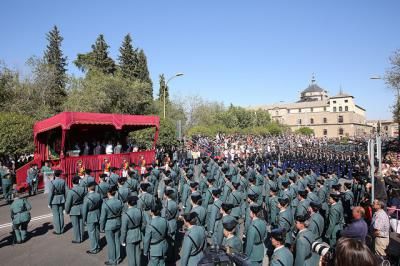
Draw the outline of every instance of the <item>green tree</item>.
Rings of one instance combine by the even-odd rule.
[[[400,129],[400,49],[396,51],[395,51],[391,57],[389,59],[391,65],[390,69],[387,70],[386,73],[385,79],[388,86],[394,90],[396,94],[396,97],[395,102],[392,109],[394,121],[398,123],[399,131]],[[400,133],[399,135],[399,141],[400,139]]]
[[[295,133],[308,136],[314,135],[314,130],[308,127],[302,127],[298,129],[295,132]]]
[[[137,79],[138,75],[137,71],[138,65],[137,50],[134,49],[132,43],[132,39],[129,33],[124,37],[124,41],[119,49],[120,55],[118,58],[119,62],[119,66],[123,77],[128,79],[133,80]]]
[[[161,74],[159,77],[159,87],[158,100],[163,103],[164,101],[164,91],[165,93],[165,99],[167,104],[169,101],[169,88],[167,87],[164,74]]]
[[[48,90],[46,91],[48,100],[48,106],[56,112],[61,111],[60,107],[66,96],[65,86],[67,77],[66,72],[66,62],[67,58],[63,56],[63,53],[61,49],[61,45],[63,38],[60,34],[60,32],[55,25],[52,30],[48,33],[47,33],[46,37],[48,44],[44,53],[44,62],[47,66],[49,71],[53,72],[51,82],[48,86]]]
[[[144,49],[140,49],[137,54],[137,67],[136,74],[137,72],[137,77],[140,81],[151,84],[150,85],[150,89],[142,92],[144,93],[142,94],[146,94],[147,97],[151,97],[152,100],[153,98],[153,93],[152,82],[148,68],[146,55],[145,54],[143,50]]]
[[[7,155],[12,156],[15,158],[23,154],[33,152],[33,128],[34,120],[29,116],[12,113],[0,113],[0,155]]]
[[[157,144],[158,146],[163,147],[167,147],[167,148],[178,144],[179,143],[176,136],[176,125],[173,120],[171,120],[167,118],[168,119],[161,119],[160,121],[160,125],[159,138]]]
[[[109,47],[104,38],[103,34],[100,34],[96,40],[95,44],[92,45],[92,51],[88,53],[84,54],[78,54],[77,59],[73,62],[77,67],[83,71],[98,70],[106,74],[113,74],[116,70],[116,66],[114,61],[108,54],[108,49]]]

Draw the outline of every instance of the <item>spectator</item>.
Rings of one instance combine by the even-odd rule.
[[[348,238],[341,238],[337,243],[334,261],[334,266],[352,266],[356,265],[369,266],[376,266],[377,263],[373,254],[365,244],[360,241],[354,239]],[[321,263],[325,266],[326,264]]]
[[[351,224],[350,224],[344,229],[342,233],[342,237],[351,238],[362,241],[364,244],[368,233],[368,226],[364,219],[365,212],[363,207],[358,206],[353,208],[352,213],[353,220]]]
[[[389,218],[384,209],[385,205],[382,201],[378,200],[374,200],[373,204],[373,208],[375,212],[372,219],[371,226],[371,232],[374,239],[374,249],[376,254],[382,257],[386,257],[386,250],[389,244],[389,235],[390,227]]]

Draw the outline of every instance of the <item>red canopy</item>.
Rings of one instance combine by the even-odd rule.
[[[51,129],[56,128],[61,126],[62,130],[69,130],[72,125],[76,124],[107,125],[112,125],[118,130],[122,129],[122,127],[126,125],[135,126],[144,126],[155,127],[159,130],[159,117],[157,116],[132,115],[114,114],[94,113],[74,112],[63,112],[59,114],[44,120],[37,122],[34,126],[34,137],[36,138],[37,134],[43,132],[47,131]]]

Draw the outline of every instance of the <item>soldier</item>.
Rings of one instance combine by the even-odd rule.
[[[175,192],[173,189],[167,188],[164,197],[163,208],[161,212],[161,217],[165,218],[168,222],[168,238],[167,238],[169,250],[168,255],[167,261],[170,262],[175,262],[175,256],[177,249],[175,245],[175,237],[177,229],[177,223],[176,219],[178,214],[178,208],[177,203],[171,198],[173,197]]]
[[[89,183],[94,182],[95,182],[94,176],[93,178],[91,175],[91,170],[89,169],[85,169],[85,173],[80,182],[80,186],[84,187],[85,188],[85,192],[86,194],[88,190],[87,188]]]
[[[307,200],[308,198],[309,202],[314,201],[316,202],[319,201],[319,197],[318,197],[317,193],[314,192],[315,186],[316,185],[308,183],[306,188],[307,194]]]
[[[53,216],[53,225],[54,231],[53,233],[58,235],[63,233],[64,225],[64,206],[67,195],[67,190],[68,192],[67,186],[65,180],[60,178],[62,171],[60,170],[55,170],[54,175],[56,180],[50,181],[50,186],[49,191],[48,204],[49,208],[51,208]]]
[[[140,186],[140,193],[138,197],[139,198],[137,204],[139,209],[140,209],[145,212],[144,213],[145,222],[147,225],[150,221],[150,214],[149,212],[152,207],[154,204],[155,200],[153,195],[147,192],[150,186],[150,184],[148,183],[141,183]]]
[[[12,202],[12,183],[11,176],[10,172],[8,168],[4,166],[3,167],[0,161],[0,175],[4,199],[8,202],[6,203],[9,204]]]
[[[340,199],[340,194],[331,193],[329,199],[330,208],[329,211],[329,225],[327,230],[325,236],[329,241],[330,246],[333,247],[336,245],[337,236],[340,235],[340,232],[343,228],[343,209],[342,204],[338,203]]]
[[[253,265],[262,265],[263,261],[265,255],[264,242],[267,236],[267,230],[266,226],[265,221],[258,218],[259,213],[261,212],[262,208],[261,206],[252,204],[249,208],[250,208],[250,214],[252,222],[247,231],[246,236],[246,240],[245,253],[249,258]]]
[[[235,231],[237,231],[238,222],[235,220],[228,220],[224,222],[223,223],[223,229],[224,227],[223,234],[224,234],[223,245],[226,249],[228,254],[229,253],[234,253],[238,254],[242,253],[243,249],[243,245],[241,239],[236,235]]]
[[[286,237],[285,230],[280,228],[271,231],[271,238],[272,246],[274,247],[274,251],[271,259],[270,266],[292,266],[293,264],[293,255],[287,247],[285,247]]]
[[[107,243],[108,251],[108,259],[105,263],[105,265],[114,265],[118,264],[121,260],[120,251],[120,238],[121,218],[121,214],[123,210],[123,203],[115,197],[117,190],[117,186],[109,187],[108,196],[108,200],[104,200],[102,204],[101,214],[100,219],[100,231],[105,233]]]
[[[197,215],[197,221],[198,225],[205,227],[206,225],[206,221],[207,211],[201,204],[202,197],[200,193],[198,192],[194,192],[191,196],[191,202],[193,207],[192,208],[192,212],[195,212]]]
[[[160,213],[162,206],[161,202],[158,199],[151,208],[151,218],[150,222],[146,226],[144,239],[143,246],[143,251],[145,256],[149,258],[148,265],[153,266],[159,265],[161,266],[165,265],[165,258],[167,253],[168,247],[167,239],[168,235],[168,223],[166,219],[160,217]]]
[[[69,213],[73,229],[73,238],[72,243],[77,244],[83,242],[84,225],[83,227],[82,210],[81,212],[83,201],[85,196],[85,192],[84,188],[79,186],[80,178],[79,176],[74,176],[72,181],[73,185],[72,189],[68,191],[65,204],[65,210],[67,215]]]
[[[137,196],[138,195],[139,183],[137,179],[135,177],[135,172],[129,171],[127,175],[127,179],[124,185],[125,187],[129,189],[131,195]]]
[[[117,186],[118,184],[119,175],[117,173],[117,168],[113,167],[110,168],[111,172],[108,178],[108,182],[110,185],[111,186]],[[106,171],[103,173],[107,174]]]
[[[129,196],[127,201],[128,205],[127,211],[123,213],[122,217],[121,236],[121,245],[126,247],[126,251],[128,259],[128,266],[141,266],[141,251],[140,246],[142,239],[142,230],[145,226],[143,218],[143,213],[137,206],[138,196]]]
[[[314,233],[307,229],[307,224],[308,216],[297,216],[295,220],[296,220],[296,228],[298,231],[295,242],[294,246],[295,252],[295,261],[294,266],[313,266],[318,265],[319,259],[316,254],[312,252],[312,245],[315,241],[315,237]]]
[[[100,213],[102,202],[102,198],[100,194],[95,192],[96,186],[97,184],[93,181],[88,184],[88,194],[85,196],[82,207],[82,216],[83,222],[87,225],[87,229],[90,242],[90,250],[85,251],[89,254],[97,254],[100,250]]]
[[[294,225],[293,216],[293,214],[290,207],[289,206],[289,201],[286,197],[284,198],[279,198],[278,201],[278,207],[280,210],[279,215],[278,213],[278,218],[277,222],[278,228],[285,229],[286,235],[285,245],[289,247],[292,245],[292,229]]]
[[[271,187],[270,192],[270,196],[268,199],[268,213],[269,217],[268,218],[269,222],[272,227],[276,227],[277,223],[277,217],[279,210],[277,206],[278,204],[278,197],[276,196],[278,189],[275,187]]]
[[[191,181],[189,184],[190,187],[189,196],[186,200],[187,201],[182,201],[183,208],[183,212],[186,213],[190,213],[192,209],[191,197],[192,193],[196,192],[198,187],[198,183],[194,181]]]
[[[325,223],[323,216],[319,212],[322,206],[320,202],[311,201],[309,210],[310,216],[309,224],[308,229],[314,233],[316,241],[321,241]]]
[[[346,224],[350,223],[352,219],[352,212],[354,197],[354,195],[351,189],[352,184],[349,182],[345,182],[347,183],[344,183],[345,190],[343,194],[343,209],[345,210],[344,215],[345,220]]]
[[[29,196],[38,194],[37,193],[38,185],[38,174],[39,172],[37,168],[37,164],[31,164],[29,169],[27,171],[27,178],[26,182],[28,183],[29,187]]]
[[[299,202],[294,214],[296,218],[296,216],[302,216],[307,215],[307,213],[309,206],[310,201],[307,198],[307,191],[303,190],[299,190],[298,193],[298,198]]]
[[[220,236],[223,235],[222,220],[222,215],[220,211],[222,205],[222,201],[219,199],[221,192],[222,191],[218,188],[213,188],[212,191],[212,195],[214,202],[212,206],[211,207],[211,213],[209,219],[210,220],[208,229],[210,236],[212,236],[214,246],[215,245],[219,245],[219,247],[222,243],[223,237]]]
[[[23,198],[20,198],[20,193],[16,193],[14,199],[13,203],[10,206],[11,217],[12,221],[13,229],[15,235],[16,241],[19,244],[26,242],[28,223],[30,222],[31,216],[30,212],[31,208],[31,206],[27,199]]]
[[[107,198],[107,194],[110,187],[110,184],[107,182],[106,181],[107,175],[105,174],[101,174],[100,177],[100,182],[96,187],[96,192],[100,194],[103,200]]]
[[[184,226],[188,229],[185,235],[183,240],[182,251],[182,255],[180,263],[182,265],[197,265],[200,260],[203,256],[203,251],[206,246],[206,233],[203,226],[198,226],[197,213],[191,212],[183,215],[184,222]]]
[[[231,214],[238,222],[240,217],[241,219],[241,209],[243,202],[243,195],[241,191],[239,189],[240,183],[238,182],[232,182],[232,192],[228,194],[227,198],[226,203],[229,203],[233,205],[233,210],[232,208]]]
[[[126,181],[126,178],[122,177],[121,176],[118,180],[118,189],[116,197],[121,201],[124,203],[124,209],[128,208],[127,207],[125,204],[127,201],[127,199],[130,194],[130,190],[124,185]]]

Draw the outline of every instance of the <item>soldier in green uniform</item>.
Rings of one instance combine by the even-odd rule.
[[[197,214],[197,221],[198,225],[205,227],[206,225],[206,221],[207,211],[201,204],[202,196],[199,192],[195,192],[191,194],[192,210],[191,212],[193,212]]]
[[[200,260],[203,256],[203,251],[206,246],[206,234],[205,230],[203,226],[198,226],[197,213],[191,212],[183,215],[184,225],[187,229],[183,240],[182,249],[182,255],[180,265],[197,265]]]
[[[248,256],[253,265],[262,265],[265,254],[264,242],[267,237],[267,230],[265,221],[260,219],[258,216],[262,210],[261,206],[252,204],[249,208],[250,208],[250,213],[252,222],[247,231],[246,236],[245,254]]]
[[[38,194],[37,193],[39,179],[38,178],[38,174],[39,172],[37,168],[37,164],[31,164],[29,169],[27,171],[27,182],[29,186],[29,196]]]
[[[270,224],[272,227],[276,227],[277,223],[277,217],[279,210],[277,204],[278,206],[278,197],[276,196],[278,189],[274,186],[270,188],[270,197],[267,198],[268,200],[267,208],[268,212],[268,220]]]
[[[73,229],[73,238],[72,243],[81,243],[83,240],[84,228],[83,224],[82,211],[82,206],[85,195],[85,190],[83,187],[79,186],[80,178],[79,176],[74,176],[72,181],[73,185],[72,189],[68,191],[65,204],[65,208],[66,214],[70,214],[70,217]]]
[[[160,216],[160,212],[162,208],[161,202],[158,199],[151,208],[151,218],[150,222],[146,225],[145,234],[143,244],[143,251],[145,256],[149,258],[148,265],[153,266],[161,266],[165,265],[165,258],[167,253],[168,247],[167,239],[168,235],[168,221]]]
[[[124,185],[126,187],[130,190],[131,194],[132,195],[136,196],[138,195],[139,183],[137,179],[135,177],[135,172],[129,171],[127,177],[127,179]]]
[[[242,214],[241,212],[241,208],[243,203],[243,195],[241,191],[239,189],[240,183],[238,182],[232,182],[232,192],[228,194],[227,198],[226,203],[229,203],[233,205],[233,208],[231,212],[231,215],[238,221]]]
[[[165,192],[163,206],[163,208],[161,212],[161,217],[165,218],[168,222],[168,239],[167,237],[168,245],[169,249],[167,258],[167,262],[175,262],[175,257],[177,253],[178,248],[175,245],[175,239],[177,228],[177,221],[176,219],[178,215],[178,207],[176,202],[172,199],[175,193],[174,189],[168,188],[167,188]]]
[[[272,256],[271,259],[270,266],[293,266],[293,255],[288,248],[284,245],[286,241],[286,234],[284,229],[279,228],[271,231],[271,238],[272,246],[274,247],[274,251]]]
[[[55,170],[54,173],[55,179],[52,181],[50,181],[48,203],[49,208],[51,208],[53,216],[53,222],[54,234],[62,234],[64,229],[64,207],[68,189],[65,180],[61,178],[62,170]]]
[[[106,181],[107,177],[107,175],[105,174],[101,174],[100,177],[100,182],[96,187],[96,192],[100,194],[103,200],[107,198],[107,194],[110,187],[110,184]]]
[[[302,216],[306,215],[309,207],[310,200],[307,199],[307,194],[308,194],[306,190],[299,190],[298,193],[298,198],[299,202],[295,211],[294,214],[295,218],[297,216]]]
[[[153,195],[147,192],[150,187],[150,184],[146,182],[140,184],[140,189],[138,199],[139,197],[138,202],[137,204],[139,209],[140,209],[145,212],[144,213],[145,222],[147,225],[150,221],[150,210],[154,204],[155,200]]]
[[[138,196],[129,196],[127,201],[128,205],[127,211],[123,213],[122,217],[121,236],[121,245],[126,247],[126,251],[128,259],[128,266],[141,266],[141,253],[140,244],[142,240],[142,231],[145,225],[143,218],[143,213],[137,206]]]
[[[353,183],[347,182],[345,183],[344,184],[345,190],[343,194],[343,209],[345,210],[344,213],[344,217],[346,224],[349,224],[351,222],[352,218],[352,211],[354,199],[354,195],[351,189]]]
[[[87,189],[89,183],[94,182],[95,182],[95,178],[91,176],[91,172],[93,172],[89,169],[85,169],[85,173],[83,177],[80,182],[80,186],[84,187],[85,189],[85,193],[87,193],[88,189],[88,187]]]
[[[4,166],[0,163],[0,175],[4,199],[8,202],[6,203],[9,204],[12,202],[12,182],[10,172],[8,168]]]
[[[90,242],[90,250],[86,250],[88,254],[97,254],[100,250],[100,214],[102,202],[102,198],[100,194],[95,192],[96,186],[97,184],[93,181],[87,184],[88,194],[85,196],[82,207],[82,214],[83,222],[87,225],[87,229]]]
[[[294,225],[293,214],[291,209],[289,205],[289,201],[286,197],[284,198],[279,198],[278,201],[278,207],[280,210],[278,217],[277,224],[279,228],[284,229],[285,229],[286,235],[285,245],[289,247],[291,246],[292,242],[292,229]]]
[[[235,231],[237,230],[238,222],[235,220],[227,220],[223,222],[223,224],[224,232],[223,230],[224,237],[222,245],[225,247],[228,253],[242,253],[243,251],[243,245],[241,239],[236,235]]]
[[[309,210],[310,216],[308,229],[314,233],[316,241],[321,241],[325,223],[323,216],[319,212],[322,206],[319,202],[312,201],[311,203],[310,201],[310,206]]]
[[[13,203],[10,205],[10,209],[13,229],[17,243],[20,244],[26,241],[28,223],[30,222],[31,216],[30,214],[31,206],[27,199],[19,197],[19,193],[16,193]]]
[[[339,203],[340,199],[340,194],[331,193],[329,199],[330,208],[329,211],[329,225],[327,230],[325,236],[329,241],[330,246],[333,247],[336,245],[337,236],[339,236],[341,231],[343,228],[344,219],[343,216],[343,208],[341,204]]]
[[[127,178],[123,177],[120,177],[118,180],[118,190],[116,196],[119,200],[120,200],[125,204],[127,201],[127,199],[131,192],[130,191],[125,185]],[[127,205],[124,205],[124,209],[128,208],[127,207]]]
[[[100,220],[100,231],[105,232],[108,250],[108,259],[105,263],[105,265],[115,265],[119,263],[121,259],[120,252],[120,240],[121,218],[121,214],[123,210],[123,203],[115,197],[117,190],[117,186],[113,186],[109,188],[108,194],[108,200],[104,200],[102,204]]]
[[[183,213],[190,213],[192,210],[193,205],[192,207],[191,197],[192,193],[193,193],[197,192],[198,184],[198,182],[192,181],[190,181],[189,186],[190,187],[189,196],[186,200],[182,202],[183,209]]]
[[[327,203],[328,188],[325,186],[324,185],[325,181],[323,177],[322,176],[318,178],[317,179],[317,193],[319,200],[320,203],[322,204],[321,209],[320,211],[322,216],[326,219],[327,219],[329,211],[329,207]]]
[[[318,265],[319,259],[318,255],[312,252],[312,245],[315,241],[315,237],[314,233],[307,229],[306,225],[308,218],[307,214],[306,216],[298,216],[295,218],[296,222],[296,228],[298,231],[295,242],[293,246],[295,251],[295,262],[294,266],[313,266]]]
[[[111,168],[111,173],[109,177],[108,178],[108,182],[110,185],[111,186],[117,186],[118,184],[119,175],[116,173],[117,169],[118,168],[112,167]]]
[[[209,233],[212,237],[214,246],[215,245],[219,245],[219,247],[222,243],[223,238],[222,217],[221,210],[222,202],[219,198],[222,191],[218,188],[213,188],[212,191],[212,196],[214,200],[214,202],[212,206],[211,207],[211,213],[209,217],[209,221],[210,220],[208,229]]]

